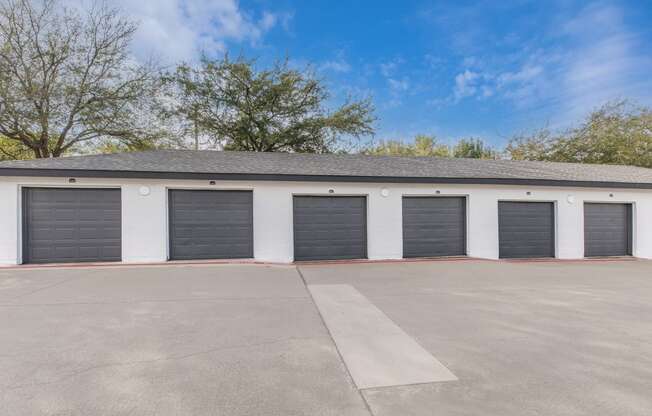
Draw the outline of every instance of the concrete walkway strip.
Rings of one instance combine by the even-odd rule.
[[[356,385],[360,389],[457,380],[456,376],[393,322],[381,311],[351,285],[335,284],[331,285],[307,285],[313,298]]]

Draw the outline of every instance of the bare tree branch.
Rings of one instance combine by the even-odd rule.
[[[65,8],[55,0],[0,0],[0,134],[33,150],[36,157],[57,157],[81,143],[100,140],[116,140],[154,139],[160,134],[134,115],[150,105],[158,87],[158,72],[154,66],[137,64],[130,58],[128,47],[137,27],[134,23],[121,17],[117,11],[97,3],[85,13]]]

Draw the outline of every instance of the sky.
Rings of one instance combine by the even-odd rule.
[[[500,147],[514,134],[526,133],[545,126],[555,129],[568,128],[605,101],[626,98],[642,105],[652,104],[652,0],[586,2],[565,0],[457,1],[406,1],[384,0],[367,1],[219,0],[107,0],[140,24],[131,49],[139,60],[154,56],[170,67],[180,61],[195,62],[202,52],[217,57],[225,53],[256,58],[262,67],[287,56],[292,65],[300,68],[310,65],[331,89],[332,96],[328,104],[333,107],[343,103],[347,97],[373,99],[378,117],[376,139],[410,140],[417,134],[432,134],[449,144],[463,137],[480,137]]]

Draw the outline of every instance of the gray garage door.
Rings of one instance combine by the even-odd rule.
[[[584,216],[585,256],[589,257],[594,256],[624,256],[632,254],[632,204],[600,203],[586,203],[584,206]]]
[[[366,258],[367,254],[366,243],[366,197],[294,196],[294,260],[355,259]]]
[[[466,199],[462,197],[403,197],[402,205],[403,211],[403,257],[424,257],[447,256],[458,256],[466,254]]]
[[[202,259],[253,258],[253,195],[251,191],[177,190],[169,190],[169,198],[170,260]]]
[[[121,261],[121,194],[119,189],[77,189],[55,188],[23,188],[23,263],[49,263],[103,261]]]
[[[529,258],[554,257],[555,253],[554,240],[554,203],[540,202],[500,202],[499,204],[499,257],[504,258]]]

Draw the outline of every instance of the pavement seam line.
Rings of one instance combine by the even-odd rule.
[[[313,305],[321,321],[322,325],[325,329],[338,355],[341,365],[342,365],[349,380],[354,387],[362,401],[365,407],[371,416],[375,416],[370,405],[362,391],[356,384],[354,380],[332,335],[315,301],[313,296],[308,287],[305,277],[298,266],[294,266],[296,270]]]
[[[34,383],[21,383],[3,387],[0,391],[7,391],[21,389],[21,388],[38,386],[55,384],[67,379],[92,371],[116,367],[151,364],[168,361],[176,361],[183,360],[200,355],[204,355],[222,351],[245,348],[255,348],[270,345],[289,342],[318,339],[323,337],[288,337],[279,339],[253,343],[217,347],[178,355],[173,355],[147,360],[138,360],[107,363],[90,366],[61,375],[56,379],[44,382]]]
[[[310,300],[306,296],[270,297],[249,297],[228,297],[194,298],[158,299],[127,300],[107,301],[70,302],[34,303],[0,303],[0,308],[7,307],[31,307],[54,306],[87,305],[127,305],[145,303],[175,303],[198,302],[235,302],[266,301],[275,301],[279,300],[286,301]]]
[[[86,277],[87,276],[77,276],[65,279],[64,279],[55,283],[42,287],[26,293],[16,296],[14,299],[18,300],[39,292],[62,285],[71,281],[79,279]]]

